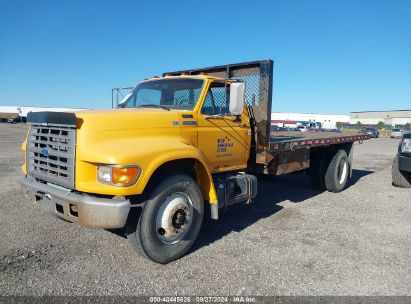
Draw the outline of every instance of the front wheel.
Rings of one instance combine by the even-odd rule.
[[[156,262],[164,264],[177,259],[185,254],[194,243],[199,233],[203,220],[204,206],[202,194],[195,180],[187,175],[178,174],[164,179],[155,189],[145,203],[142,213],[138,220],[136,230],[128,236],[129,241],[136,250],[141,252],[146,257]]]

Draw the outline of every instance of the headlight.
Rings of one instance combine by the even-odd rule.
[[[99,182],[108,184],[116,186],[130,186],[136,183],[137,180],[140,175],[141,171],[140,167],[136,166],[126,166],[102,165],[97,167],[97,179]]]
[[[404,153],[411,153],[411,139],[409,138],[405,138],[402,140],[401,147],[401,152]]]

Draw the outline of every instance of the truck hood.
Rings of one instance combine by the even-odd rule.
[[[113,140],[124,138],[161,135],[180,136],[182,131],[179,126],[180,116],[180,112],[176,111],[169,111],[162,109],[143,108],[145,109],[123,109],[101,110],[94,110],[80,111],[75,113],[77,120],[77,139],[78,147],[84,147],[93,143],[98,142]]]
[[[163,127],[168,128],[173,127],[172,122],[179,119],[179,111],[169,111],[162,109],[149,108],[133,109],[121,109],[99,110],[89,110],[76,112],[75,114],[78,119],[78,128],[91,127],[91,125],[98,127],[99,130],[139,129],[144,129],[156,127],[163,128]]]

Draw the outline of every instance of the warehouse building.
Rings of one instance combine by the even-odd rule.
[[[69,108],[52,108],[42,107],[20,106],[0,106],[0,117],[7,117],[11,118],[17,116],[26,117],[29,112],[39,112],[43,111],[60,112],[71,112],[81,110],[83,109]]]
[[[311,122],[320,123],[322,128],[331,129],[336,128],[337,122],[347,124],[350,122],[350,115],[332,114],[303,113],[279,112],[271,112],[271,123],[279,126],[294,127],[297,122]]]
[[[388,125],[394,127],[401,127],[407,123],[411,123],[411,110],[396,110],[392,111],[374,111],[352,112],[350,114],[350,123],[355,125],[358,121],[365,125],[374,125],[379,124],[377,123],[381,121]]]

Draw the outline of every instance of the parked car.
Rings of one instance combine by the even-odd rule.
[[[320,128],[309,128],[307,131],[307,132],[312,133],[324,132],[324,129]]]
[[[411,131],[404,133],[398,147],[398,152],[393,162],[392,167],[392,184],[395,186],[405,188],[411,188]]]
[[[374,128],[365,128],[363,132],[365,134],[369,135],[373,138],[377,138],[379,137],[379,133],[378,129]]]
[[[17,116],[13,118],[10,118],[6,121],[11,124],[20,123],[26,123],[26,117],[22,116]]]
[[[3,117],[0,118],[0,123],[7,123],[8,121],[8,119]]]
[[[289,128],[281,127],[274,125],[272,125],[271,128],[271,132],[284,131],[289,131]]]
[[[280,130],[280,127],[276,125],[271,125],[271,129],[270,127],[271,132],[275,132]]]
[[[396,128],[392,130],[390,137],[393,138],[401,138],[403,134],[403,130],[398,128]]]

